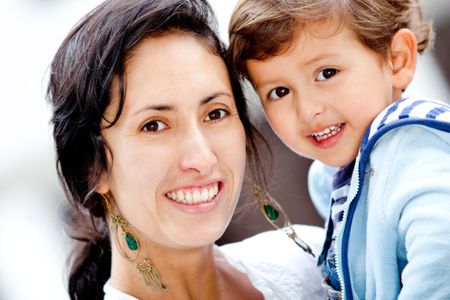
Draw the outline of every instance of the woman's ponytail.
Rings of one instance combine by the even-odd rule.
[[[102,218],[90,217],[84,217],[79,214],[72,216],[77,210],[73,210],[66,215],[66,220],[68,233],[73,239],[75,243],[73,250],[69,258],[69,269],[68,290],[71,300],[83,300],[87,299],[100,300],[104,298],[103,287],[110,276],[111,264],[111,251],[108,230],[106,223]]]

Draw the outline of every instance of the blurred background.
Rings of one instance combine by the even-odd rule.
[[[45,99],[48,66],[57,48],[76,21],[98,4],[99,0],[0,0],[0,36],[2,40],[0,50],[1,67],[0,78],[0,240],[0,299],[11,300],[44,299],[67,299],[65,288],[65,260],[71,245],[61,226],[61,204],[65,200],[55,170],[54,152],[49,123],[50,109]],[[260,128],[271,144],[274,155],[270,186],[271,193],[281,203],[293,222],[321,226],[323,222],[312,207],[306,188],[306,174],[310,161],[298,157],[281,144],[271,131],[261,114],[257,112],[256,117]],[[450,102],[450,0],[423,0],[423,4],[427,15],[434,19],[437,38],[434,50],[419,58],[418,71],[413,83],[405,94],[435,98]],[[223,243],[238,240],[260,231],[270,229],[256,207],[247,207],[243,213],[234,218],[230,227],[218,243]],[[219,20],[221,37],[226,41],[228,20],[236,0],[211,0]],[[247,190],[242,198],[250,198]]]

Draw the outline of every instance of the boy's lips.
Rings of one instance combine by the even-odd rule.
[[[344,133],[346,124],[345,123],[341,123],[330,126],[308,135],[308,140],[309,138],[316,147],[323,150],[327,150],[337,145],[341,138]]]
[[[323,141],[337,135],[343,128],[345,124],[343,123],[338,123],[340,124],[335,124],[327,127],[319,131],[311,133],[308,135],[311,137],[316,141],[319,142]]]

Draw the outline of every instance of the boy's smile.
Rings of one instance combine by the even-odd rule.
[[[329,127],[325,128],[325,129],[315,133],[312,133],[311,136],[318,142],[329,139],[335,136],[344,128],[345,124],[336,124],[338,125],[333,125]]]
[[[360,42],[355,33],[346,26],[336,20],[313,24],[304,29],[286,52],[262,61],[253,59],[246,61],[248,74],[258,93],[271,126],[288,147],[300,155],[320,160],[326,164],[333,166],[343,166],[355,159],[363,134],[376,115],[396,99],[393,88],[391,67],[387,61]]]

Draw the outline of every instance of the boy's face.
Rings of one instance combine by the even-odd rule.
[[[343,166],[355,159],[364,132],[376,115],[395,100],[393,95],[392,70],[381,57],[361,43],[353,31],[343,25],[339,30],[337,21],[328,21],[322,23],[311,25],[299,35],[288,51],[280,55],[262,61],[254,60],[247,60],[248,74],[260,97],[269,122],[274,130],[287,146],[300,155],[319,160],[331,166]]]

